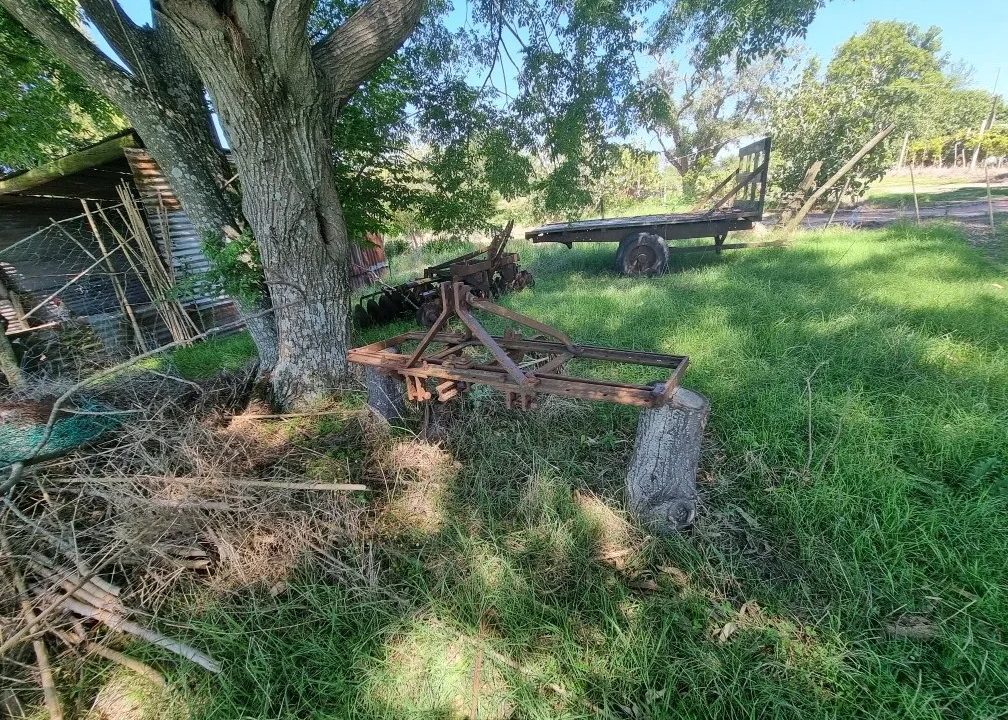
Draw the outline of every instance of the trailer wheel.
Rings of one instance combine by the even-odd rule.
[[[717,254],[721,254],[722,250],[722,246],[727,238],[727,233],[714,236],[715,252]]]
[[[668,268],[669,254],[668,247],[664,239],[657,235],[648,233],[635,233],[626,237],[620,244],[616,257],[616,266],[618,271],[624,275],[633,276],[653,276],[663,272]]]

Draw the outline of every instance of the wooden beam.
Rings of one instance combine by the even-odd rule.
[[[0,181],[0,195],[26,191],[57,179],[99,166],[123,157],[125,148],[139,147],[140,143],[134,132],[129,131],[53,161],[47,164],[10,176]]]

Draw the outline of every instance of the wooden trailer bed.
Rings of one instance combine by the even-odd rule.
[[[729,232],[750,229],[762,219],[765,201],[771,141],[768,137],[739,149],[739,168],[723,180],[711,193],[708,200],[723,194],[705,211],[586,220],[545,225],[527,231],[525,237],[535,243],[556,242],[571,247],[576,242],[620,242],[616,257],[618,269],[626,274],[655,274],[666,269],[669,253],[743,248],[772,243],[725,243]],[[713,237],[713,243],[705,245],[668,246],[673,240]]]

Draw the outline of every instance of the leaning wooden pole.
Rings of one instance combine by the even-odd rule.
[[[916,219],[916,222],[919,227],[921,220],[919,202],[915,181],[914,170],[914,164],[912,160],[909,166],[911,183],[912,192],[914,203]]]
[[[0,373],[6,380],[9,388],[23,388],[26,384],[26,380],[17,359],[15,351],[6,334],[7,323],[5,318],[0,317]]]
[[[789,222],[785,228],[785,232],[792,232],[801,222],[819,199],[840,180],[866,155],[887,137],[895,129],[895,124],[891,124],[878,133],[867,142],[830,178],[811,195],[798,212]]]
[[[986,189],[986,193],[989,213],[989,220],[992,236],[996,236],[996,228],[992,198],[988,164],[985,158],[984,167]]]

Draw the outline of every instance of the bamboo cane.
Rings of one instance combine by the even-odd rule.
[[[81,200],[88,223],[104,257],[117,298],[124,313],[128,317],[133,329],[136,343],[141,352],[145,352],[149,350],[133,308],[128,298],[114,267],[108,257],[110,253],[106,252],[106,247],[86,200]]]

